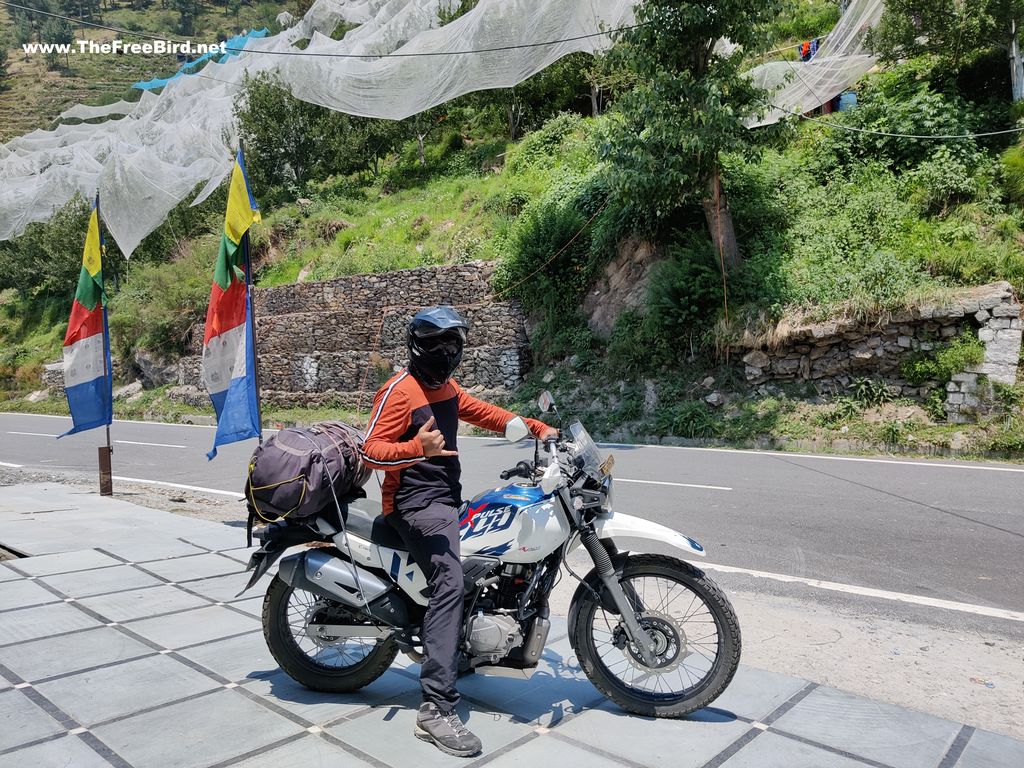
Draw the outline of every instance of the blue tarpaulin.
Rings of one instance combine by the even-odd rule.
[[[169,82],[180,77],[195,74],[206,61],[215,58],[218,63],[225,61],[229,57],[237,55],[250,39],[264,38],[269,32],[267,28],[259,29],[229,39],[226,43],[228,50],[222,54],[219,49],[206,53],[191,62],[187,62],[180,67],[176,73],[167,78],[155,78],[148,81],[142,81],[135,83],[132,87],[136,89],[151,90],[165,86]]]

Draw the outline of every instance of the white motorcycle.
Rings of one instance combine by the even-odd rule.
[[[707,706],[728,686],[738,666],[742,641],[735,611],[719,587],[700,570],[681,558],[619,551],[618,538],[647,539],[672,546],[684,557],[704,557],[704,548],[696,541],[664,526],[617,512],[613,506],[612,456],[604,456],[579,422],[574,422],[557,438],[535,448],[533,462],[522,461],[500,475],[521,480],[480,494],[460,509],[461,554],[466,585],[460,667],[505,676],[529,676],[541,657],[550,629],[548,598],[569,552],[582,544],[595,565],[575,589],[568,617],[570,643],[586,675],[600,691],[627,711],[649,716],[679,717]],[[276,522],[257,535],[264,543],[251,559],[252,585],[291,545],[314,542],[322,544],[283,558],[264,600],[263,627],[268,646],[282,669],[302,685],[318,691],[352,692],[372,682],[389,667],[400,650],[421,661],[420,627],[428,599],[427,580],[381,514],[379,504],[363,499],[338,504],[338,514],[325,514],[303,523]],[[518,416],[507,425],[506,438],[515,443],[530,435],[526,424]],[[540,396],[541,411],[556,411],[549,392]]]

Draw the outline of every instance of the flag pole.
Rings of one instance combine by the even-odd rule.
[[[258,437],[259,444],[263,445],[262,428],[262,414],[259,357],[258,349],[256,345],[256,313],[252,289],[252,268],[250,250],[249,230],[246,230],[242,237],[241,245],[243,249],[243,254],[245,269],[247,299],[250,315],[250,335],[249,342],[252,346],[254,358],[254,368],[257,416],[260,430]]]
[[[113,496],[112,477],[112,445],[110,431],[110,421],[105,426],[106,440],[106,445],[98,448],[100,496]],[[106,386],[110,374],[107,364],[110,352],[109,343],[109,330],[107,322],[107,312],[105,302],[105,285],[101,293],[101,302],[103,306],[103,320],[104,348],[102,356],[103,362],[104,386]],[[101,277],[106,254],[101,230],[99,231],[101,260]],[[97,227],[101,228],[101,222],[98,193],[97,192],[96,204]],[[112,417],[112,386],[111,384],[110,399],[109,403]]]

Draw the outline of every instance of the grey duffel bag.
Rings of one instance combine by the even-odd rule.
[[[256,518],[268,523],[280,520],[300,521],[318,514],[353,497],[366,495],[360,490],[373,471],[363,463],[360,452],[364,434],[343,422],[320,422],[308,428],[293,427],[281,430],[256,449],[249,463],[245,494],[249,510],[250,528]]]

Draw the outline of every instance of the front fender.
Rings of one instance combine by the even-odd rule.
[[[613,512],[610,516],[597,518],[594,522],[596,533],[600,539],[636,538],[660,542],[674,547],[690,555],[705,557],[705,550],[697,541],[665,526],[637,517]]]

